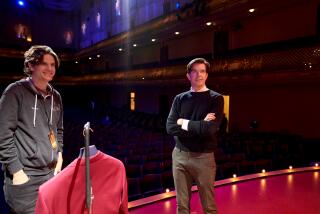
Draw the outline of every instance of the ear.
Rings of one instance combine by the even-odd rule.
[[[186,75],[188,79],[189,81],[190,79],[190,74],[188,72]]]
[[[30,71],[33,71],[34,70],[34,66],[30,63],[28,61],[28,69],[29,67]]]

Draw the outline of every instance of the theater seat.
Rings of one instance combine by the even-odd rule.
[[[141,180],[141,187],[143,196],[146,197],[157,194],[158,194],[164,191],[163,190],[161,179],[161,174],[146,174],[148,175],[144,175]]]
[[[167,172],[163,172],[161,175],[162,179],[162,186],[165,190],[167,188],[171,189],[174,188],[174,182],[173,178],[172,171],[165,171]]]
[[[128,197],[129,201],[136,200],[140,198],[142,198],[141,188],[140,185],[140,178],[129,178],[127,179],[128,183]]]

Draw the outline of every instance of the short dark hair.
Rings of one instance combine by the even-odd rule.
[[[57,55],[50,47],[43,45],[33,45],[35,46],[31,46],[30,49],[25,52],[24,55],[25,60],[24,61],[24,73],[28,76],[30,76],[32,72],[31,71],[28,64],[29,63],[33,65],[37,65],[41,63],[45,54],[49,54],[52,55],[55,61],[55,65],[56,69],[59,67],[60,63],[60,61]]]
[[[187,73],[190,73],[192,69],[192,66],[195,64],[205,64],[206,68],[206,70],[207,74],[210,70],[210,63],[206,60],[203,58],[196,58],[192,60],[188,63],[187,68]]]

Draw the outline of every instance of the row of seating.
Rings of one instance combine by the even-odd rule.
[[[129,194],[130,198],[144,197],[153,193],[164,191],[165,188],[172,188],[173,184],[171,164],[172,164],[171,155],[174,144],[173,137],[168,135],[162,131],[158,131],[143,126],[151,124],[142,121],[149,121],[154,116],[150,115],[145,118],[146,114],[134,113],[126,112],[124,117],[119,111],[113,114],[110,111],[110,120],[108,124],[93,124],[94,133],[92,135],[91,142],[96,145],[98,149],[123,161],[126,168],[129,186]],[[311,162],[316,160],[318,156],[315,152],[320,146],[315,141],[309,142],[297,136],[284,133],[260,133],[256,132],[246,133],[223,133],[218,136],[218,147],[215,151],[215,157],[217,164],[217,169],[216,180],[233,177],[233,174],[242,175],[260,172],[264,168],[266,171],[286,168],[290,165],[297,166],[306,166]],[[82,146],[83,139],[82,132],[83,126],[78,123],[70,123],[66,123],[65,150],[66,163],[78,155],[79,150]],[[155,185],[147,185],[148,181],[152,178],[156,179],[152,181]],[[139,124],[132,121],[140,121]],[[136,116],[129,115],[132,113]]]
[[[156,194],[162,193],[166,191],[167,189],[172,190],[174,189],[174,184],[173,180],[172,173],[171,171],[166,171],[166,172],[151,174],[147,174],[142,177],[131,178],[127,178],[128,184],[128,191],[129,201],[135,200],[143,197],[147,197]]]
[[[147,174],[153,174],[162,173],[168,171],[172,171],[172,160],[167,160],[163,162],[149,162],[142,164],[126,164],[125,166],[127,174],[127,177],[132,178],[142,177],[143,176]]]

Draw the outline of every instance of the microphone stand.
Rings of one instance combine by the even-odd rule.
[[[85,172],[86,190],[86,208],[88,209],[89,213],[90,214],[92,214],[92,201],[94,197],[93,194],[90,177],[90,156],[89,152],[90,138],[90,122],[87,122],[84,126],[84,132],[83,130],[85,141]]]

